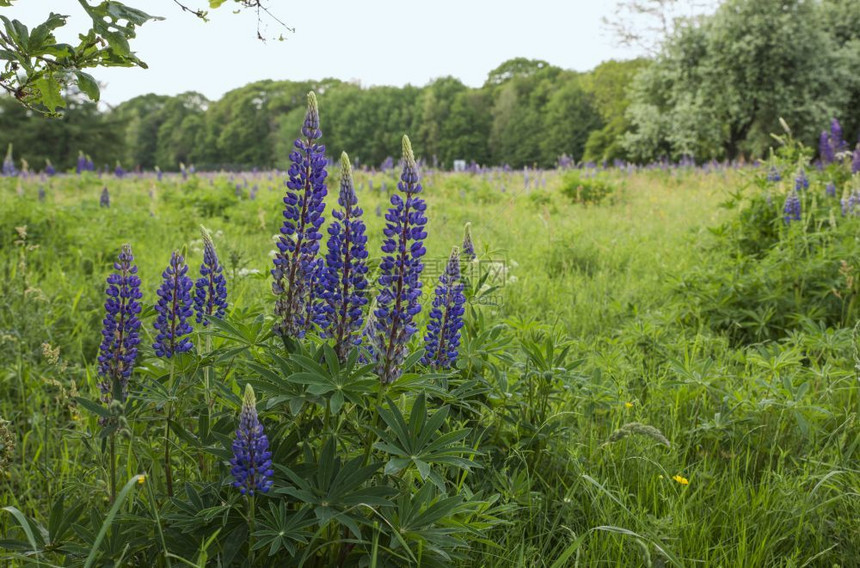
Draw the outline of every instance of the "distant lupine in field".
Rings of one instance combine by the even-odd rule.
[[[38,201],[40,202],[44,202],[46,197],[46,193],[44,187],[45,186],[40,185],[38,189]]]
[[[107,186],[104,186],[102,191],[100,195],[100,207],[106,208],[110,208],[110,195]]]
[[[232,467],[231,473],[234,478],[233,486],[239,489],[242,495],[253,496],[258,493],[266,493],[272,486],[273,471],[268,439],[259,420],[256,408],[256,399],[253,389],[250,384],[246,384],[244,394],[239,423],[232,446],[233,456],[230,462]]]
[[[188,268],[182,255],[177,252],[173,252],[168,266],[162,274],[163,282],[157,292],[158,300],[155,308],[158,313],[154,326],[158,332],[153,348],[157,356],[170,358],[176,353],[186,352],[192,349],[193,345],[188,335],[192,332],[192,328],[188,321],[192,314],[192,307],[191,290],[193,286],[192,280],[187,276]]]
[[[203,255],[203,262],[200,268],[201,277],[195,282],[194,309],[196,313],[196,322],[208,327],[209,322],[204,316],[211,316],[221,319],[225,316],[227,305],[227,293],[226,280],[223,274],[223,265],[220,264],[211,235],[205,228],[201,227],[202,238],[204,246]]]
[[[466,223],[464,231],[464,239],[462,247],[462,257],[465,261],[469,262],[475,259],[476,256],[471,233],[471,223]]]
[[[83,152],[79,150],[79,154],[77,159],[76,168],[76,173],[80,174],[87,169],[86,166],[86,158]]]
[[[808,177],[804,168],[801,167],[795,179],[795,191],[803,191],[809,189],[810,182]]]
[[[137,275],[138,269],[135,265],[131,247],[126,244],[122,248],[117,260],[114,264],[114,272],[107,279],[105,310],[102,333],[103,338],[100,347],[98,361],[99,387],[104,401],[108,402],[117,397],[122,401],[126,398],[128,381],[132,373],[140,340],[139,336],[140,322],[138,318],[141,308],[140,279]]]
[[[858,144],[853,153],[852,160],[852,174],[860,173],[860,144]]]
[[[831,138],[831,143],[835,154],[845,150],[845,143],[843,135],[843,130],[840,123],[836,118],[832,118],[830,130]]]
[[[826,195],[830,197],[835,197],[836,195],[836,187],[834,182],[831,181],[827,183],[826,188]]]
[[[787,196],[784,205],[784,220],[787,224],[793,221],[801,221],[801,203],[798,192],[794,191]]]
[[[413,322],[414,318],[421,310],[420,300],[421,290],[420,274],[423,270],[422,258],[426,252],[422,242],[428,234],[424,231],[427,220],[425,216],[426,204],[419,196],[422,189],[409,137],[403,136],[403,170],[397,188],[405,195],[393,194],[390,200],[392,206],[386,215],[387,224],[383,231],[385,238],[382,248],[384,255],[380,266],[379,291],[375,314],[377,321],[376,329],[378,349],[373,350],[376,361],[376,370],[384,384],[394,382],[400,375],[406,355],[406,345],[417,330]]]
[[[5,177],[12,177],[17,176],[18,172],[15,166],[13,156],[13,144],[9,143],[5,157],[2,166],[2,175]]]
[[[819,140],[819,153],[821,162],[826,165],[835,161],[835,153],[829,133],[826,131],[822,131]]]
[[[321,282],[324,320],[323,327],[327,335],[334,339],[334,350],[341,361],[345,361],[351,347],[361,342],[359,331],[363,323],[362,308],[367,302],[367,238],[365,234],[365,224],[362,218],[363,210],[357,206],[358,200],[353,185],[352,170],[348,155],[344,152],[341,156],[341,176],[338,203],[342,209],[332,211],[334,219],[328,229],[328,247]]]
[[[779,170],[775,166],[771,166],[768,173],[767,178],[767,182],[775,183],[781,181],[781,174]]]
[[[295,149],[290,155],[288,190],[284,199],[283,223],[272,273],[274,279],[272,290],[277,297],[275,311],[276,316],[275,331],[285,337],[298,338],[303,336],[311,323],[308,319],[309,307],[315,301],[313,281],[323,221],[324,199],[327,193],[325,146],[315,143],[321,136],[319,114],[315,95],[312,91],[308,96],[308,106],[302,129],[302,136],[294,142]]]
[[[121,165],[122,164],[118,161],[117,160],[116,165],[114,172],[115,176],[119,178],[123,178],[125,176],[126,172]]]
[[[461,336],[460,331],[463,325],[464,306],[466,299],[463,293],[464,286],[460,280],[460,261],[458,248],[454,247],[444,272],[440,277],[435,292],[435,296],[430,313],[430,320],[424,340],[426,349],[422,362],[426,365],[441,369],[452,368],[456,362]]]
[[[48,177],[53,176],[55,175],[56,171],[50,160],[46,159],[46,164],[44,172]]]

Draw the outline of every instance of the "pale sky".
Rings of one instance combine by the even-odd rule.
[[[360,81],[362,85],[424,85],[436,77],[451,75],[471,86],[481,86],[489,71],[513,56],[541,59],[563,68],[585,72],[607,59],[626,59],[640,55],[634,50],[618,48],[600,18],[612,15],[616,0],[333,0],[311,3],[292,0],[272,0],[269,5],[271,12],[296,31],[282,31],[286,41],[270,40],[264,43],[256,39],[256,14],[248,9],[235,14],[232,1],[211,12],[208,24],[183,11],[171,0],[123,0],[126,4],[166,18],[140,27],[131,49],[150,66],[148,70],[133,68],[98,69],[91,72],[104,86],[101,100],[115,104],[144,93],[175,94],[195,89],[214,100],[230,90],[260,79],[289,80],[332,78]],[[51,11],[70,16],[66,27],[58,31],[58,40],[76,44],[76,35],[89,20],[77,0],[17,0],[12,8],[0,8],[0,14],[19,19],[31,28],[43,21]],[[275,38],[283,29],[264,15],[264,35]],[[206,8],[207,0],[183,0],[189,7]]]

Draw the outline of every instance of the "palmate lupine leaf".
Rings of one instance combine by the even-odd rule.
[[[425,397],[423,393],[418,396],[413,406],[408,424],[393,401],[387,399],[388,407],[378,409],[379,414],[388,426],[389,430],[375,429],[381,441],[376,443],[374,447],[392,456],[385,466],[385,474],[396,474],[410,466],[414,466],[423,480],[430,480],[440,488],[444,488],[444,481],[439,474],[431,469],[432,464],[445,465],[468,470],[479,465],[465,457],[480,453],[459,443],[469,435],[470,429],[455,430],[445,433],[439,433],[449,413],[449,407],[445,406],[428,416]]]
[[[333,438],[329,438],[323,447],[318,459],[314,460],[312,455],[307,456],[306,463],[295,471],[282,465],[275,466],[285,474],[294,487],[286,487],[276,490],[311,506],[318,521],[322,526],[334,521],[346,527],[356,538],[360,538],[359,524],[367,522],[363,506],[376,507],[389,507],[393,505],[389,499],[396,491],[391,487],[367,485],[382,466],[382,462],[364,465],[364,456],[359,456],[344,463],[336,454],[336,445]]]
[[[297,511],[287,511],[285,504],[282,500],[279,504],[270,503],[268,512],[263,512],[262,519],[259,524],[260,529],[252,533],[256,541],[253,546],[253,550],[268,548],[268,556],[273,556],[283,549],[287,551],[291,556],[295,556],[297,550],[296,545],[303,545],[308,543],[313,534],[306,529],[314,525],[316,521],[312,518],[307,518],[308,508],[303,508]]]

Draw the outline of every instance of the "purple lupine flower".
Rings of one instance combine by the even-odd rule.
[[[832,118],[830,130],[831,145],[834,155],[844,151],[845,149],[845,143],[843,135],[843,130],[837,118]]]
[[[273,471],[268,439],[259,420],[256,408],[256,399],[253,389],[250,384],[246,384],[244,394],[239,423],[232,446],[233,456],[229,462],[232,466],[231,473],[234,478],[233,486],[239,489],[242,495],[253,496],[257,493],[266,493],[272,486]]]
[[[50,160],[46,159],[45,174],[50,177],[55,175],[56,171]]]
[[[795,191],[801,191],[809,189],[810,182],[808,176],[806,175],[805,168],[801,167],[796,177],[795,182]]]
[[[427,220],[425,216],[426,204],[419,196],[422,189],[409,137],[403,136],[403,170],[397,187],[404,195],[395,194],[390,197],[391,207],[385,217],[388,222],[383,230],[385,238],[382,248],[384,255],[380,267],[379,283],[381,288],[377,298],[376,327],[378,350],[374,350],[376,361],[376,370],[383,384],[389,384],[396,380],[402,372],[401,366],[406,356],[406,345],[417,330],[414,324],[414,317],[421,311],[420,298],[422,284],[419,276],[423,270],[422,258],[426,252],[422,242],[428,234],[424,231]]]
[[[362,308],[367,302],[367,238],[365,234],[365,224],[362,218],[363,210],[357,206],[358,200],[353,185],[352,170],[348,155],[344,151],[341,156],[341,176],[338,203],[342,209],[331,212],[334,220],[329,227],[328,249],[322,274],[322,309],[324,317],[323,328],[329,337],[334,338],[334,350],[341,361],[345,361],[352,346],[360,343],[359,331],[363,323]]]
[[[192,307],[191,290],[194,282],[187,276],[188,268],[182,255],[173,251],[169,265],[162,274],[163,282],[157,292],[158,300],[155,308],[158,313],[154,326],[157,331],[156,341],[153,346],[156,356],[170,358],[175,354],[190,351],[193,347],[191,339],[187,336],[192,332],[192,328],[188,321],[193,312]]]
[[[125,176],[126,172],[122,167],[120,162],[118,161],[117,161],[114,173],[117,178],[122,178]]]
[[[7,151],[2,166],[2,175],[5,177],[12,177],[17,176],[18,172],[15,166],[13,156],[13,144],[9,143]]]
[[[161,169],[157,166],[155,168],[157,180],[159,182],[161,182],[163,178],[163,173]]]
[[[830,135],[827,131],[822,131],[819,140],[819,153],[821,162],[826,165],[835,161],[835,154]]]
[[[826,195],[830,197],[835,197],[836,195],[836,187],[834,182],[831,181],[827,183],[826,188]]]
[[[76,170],[77,175],[82,173],[82,172],[87,170],[87,159],[82,151],[79,151],[79,155],[77,159]]]
[[[100,195],[100,207],[106,208],[110,208],[110,197],[107,186],[104,186],[102,191]]]
[[[801,221],[801,202],[797,191],[793,191],[787,196],[784,205],[784,220],[787,225],[792,221]]]
[[[138,269],[135,265],[131,247],[125,243],[114,265],[115,271],[107,279],[105,310],[106,314],[103,321],[102,340],[99,351],[98,362],[99,385],[103,401],[108,402],[114,399],[124,401],[127,394],[127,387],[134,365],[140,340],[139,336],[140,322],[138,315],[141,311],[140,279],[137,275]]]
[[[853,153],[852,160],[852,174],[860,173],[860,144],[858,144]]]
[[[424,340],[426,350],[422,360],[423,364],[439,369],[451,369],[456,362],[461,335],[460,331],[463,326],[464,305],[466,300],[463,292],[464,286],[460,281],[460,265],[459,250],[454,247],[445,270],[440,277],[435,292],[435,296],[430,313],[430,320]]]
[[[194,309],[196,313],[196,323],[202,323],[204,327],[209,325],[209,321],[204,316],[211,316],[220,319],[224,317],[227,306],[227,293],[226,280],[223,274],[223,265],[220,264],[211,235],[205,228],[201,227],[202,238],[204,243],[203,262],[200,268],[201,277],[195,282]]]
[[[476,255],[471,233],[471,223],[466,223],[464,231],[464,239],[462,247],[462,257],[465,261],[469,262],[475,259]]]
[[[324,198],[327,194],[325,146],[314,142],[322,136],[315,94],[311,91],[308,95],[308,107],[302,129],[302,137],[294,142],[295,149],[290,155],[288,190],[283,200],[285,207],[283,213],[284,219],[274,261],[272,290],[277,297],[275,309],[276,318],[275,331],[285,337],[298,338],[303,336],[312,323],[307,316],[316,299],[313,281],[320,241],[322,237],[320,230],[324,220],[323,213],[325,207]]]

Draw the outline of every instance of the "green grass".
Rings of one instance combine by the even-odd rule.
[[[429,218],[428,261],[444,259],[469,221],[481,259],[505,264],[495,303],[480,308],[485,328],[504,322],[517,341],[508,349],[514,361],[492,379],[499,394],[526,392],[524,400],[550,400],[548,406],[522,404],[508,414],[521,419],[491,428],[494,466],[480,473],[478,484],[510,506],[484,543],[476,545],[461,566],[651,566],[766,567],[853,566],[860,564],[860,386],[857,379],[858,339],[851,326],[829,329],[804,320],[777,340],[740,344],[687,315],[697,309],[678,287],[685,276],[732,260],[708,229],[732,220],[734,213],[717,206],[751,174],[682,172],[601,173],[617,189],[611,199],[595,205],[576,204],[561,191],[562,177],[545,172],[546,187],[524,190],[521,174],[483,177],[432,173],[424,181]],[[212,186],[202,175],[183,186],[175,178],[110,180],[111,208],[98,208],[101,181],[90,177],[46,181],[47,202],[36,201],[37,181],[6,181],[0,191],[0,416],[9,422],[17,444],[10,465],[0,471],[0,507],[13,506],[30,517],[45,518],[57,496],[68,492],[108,510],[103,458],[93,435],[94,420],[71,401],[76,390],[93,399],[104,279],[122,242],[132,243],[143,280],[145,301],[150,302],[171,250],[187,248],[189,258],[199,256],[198,226],[211,228],[227,271],[232,306],[270,313],[269,255],[280,221],[282,182],[263,174],[248,181],[260,187],[256,200],[235,196],[235,181],[219,175]],[[373,252],[379,249],[386,196],[368,190],[368,174],[356,174]],[[550,345],[571,347],[562,364],[529,374],[539,356],[529,353],[530,344],[547,356]],[[669,448],[649,434],[612,435],[630,422],[655,427],[669,442]],[[0,539],[22,535],[11,515],[0,513]],[[144,344],[151,343],[151,318],[144,321]],[[58,360],[46,355],[42,343],[60,351]],[[14,228],[27,226],[24,244]],[[378,191],[384,179],[379,173],[372,179]],[[474,342],[464,349],[478,357]]]

